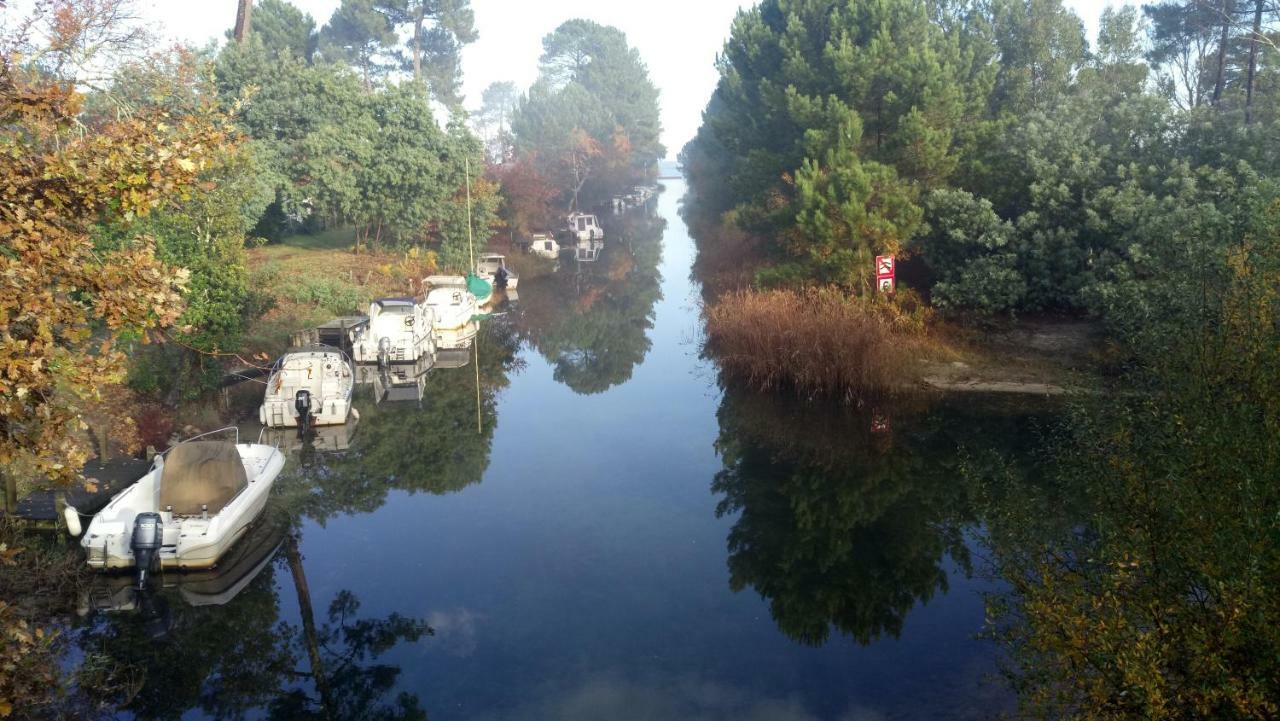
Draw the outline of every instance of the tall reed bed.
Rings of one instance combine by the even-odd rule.
[[[852,297],[834,288],[795,290],[740,290],[727,292],[706,309],[707,349],[727,376],[761,390],[791,389],[806,395],[853,398],[890,392],[914,381],[914,362],[931,349],[921,312],[908,313],[890,302]]]

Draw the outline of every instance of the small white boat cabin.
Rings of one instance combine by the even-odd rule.
[[[558,258],[561,250],[560,245],[550,233],[533,233],[529,242],[529,249],[531,253],[540,257],[553,260]]]
[[[604,239],[604,233],[596,215],[581,213],[572,213],[567,218],[567,229],[570,236],[577,240],[583,240]]]

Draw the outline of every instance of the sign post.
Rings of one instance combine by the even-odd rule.
[[[876,286],[881,293],[888,294],[894,293],[895,287],[895,258],[891,255],[875,256]]]

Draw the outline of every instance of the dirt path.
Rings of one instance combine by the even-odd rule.
[[[1091,375],[1095,375],[1103,337],[1095,322],[1072,319],[1042,318],[1012,321],[988,328],[952,328],[963,360],[925,362],[921,369],[920,383],[929,388],[953,392],[1005,393],[1049,396],[1087,389]]]

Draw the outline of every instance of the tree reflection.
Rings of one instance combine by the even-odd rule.
[[[598,261],[588,263],[569,260],[557,273],[525,284],[521,302],[520,332],[554,367],[554,378],[580,394],[596,394],[627,381],[650,349],[649,331],[653,326],[653,307],[661,295],[658,267],[662,250],[661,239],[667,223],[664,218],[631,212],[607,223],[605,247]]]
[[[143,718],[178,719],[195,709],[216,719],[240,719],[265,709],[273,719],[425,719],[417,698],[405,693],[390,697],[400,670],[377,659],[400,643],[417,641],[432,633],[426,622],[394,614],[378,619],[360,618],[358,596],[347,590],[338,592],[329,604],[326,623],[316,624],[296,530],[288,530],[273,563],[258,567],[252,581],[224,605],[190,606],[179,589],[167,588],[142,595],[134,612],[98,614],[79,633],[79,645],[85,655],[77,671],[78,695],[69,701],[76,717],[94,717],[96,710],[120,708]],[[299,606],[300,628],[281,620],[282,600],[277,589],[277,563],[287,567]],[[260,533],[246,541],[278,542],[278,535]],[[270,522],[289,522],[278,517]]]
[[[724,466],[712,486],[722,496],[718,514],[739,514],[728,539],[730,582],[734,591],[753,586],[767,601],[781,631],[801,642],[818,646],[828,640],[831,627],[865,645],[884,635],[898,636],[912,607],[947,591],[947,558],[968,574],[971,560],[961,530],[973,521],[973,498],[959,478],[961,448],[993,437],[1016,445],[1032,426],[1021,412],[985,415],[982,421],[960,408],[931,408],[899,399],[891,418],[876,410],[826,407],[728,388],[719,411],[720,435],[717,444]]]

